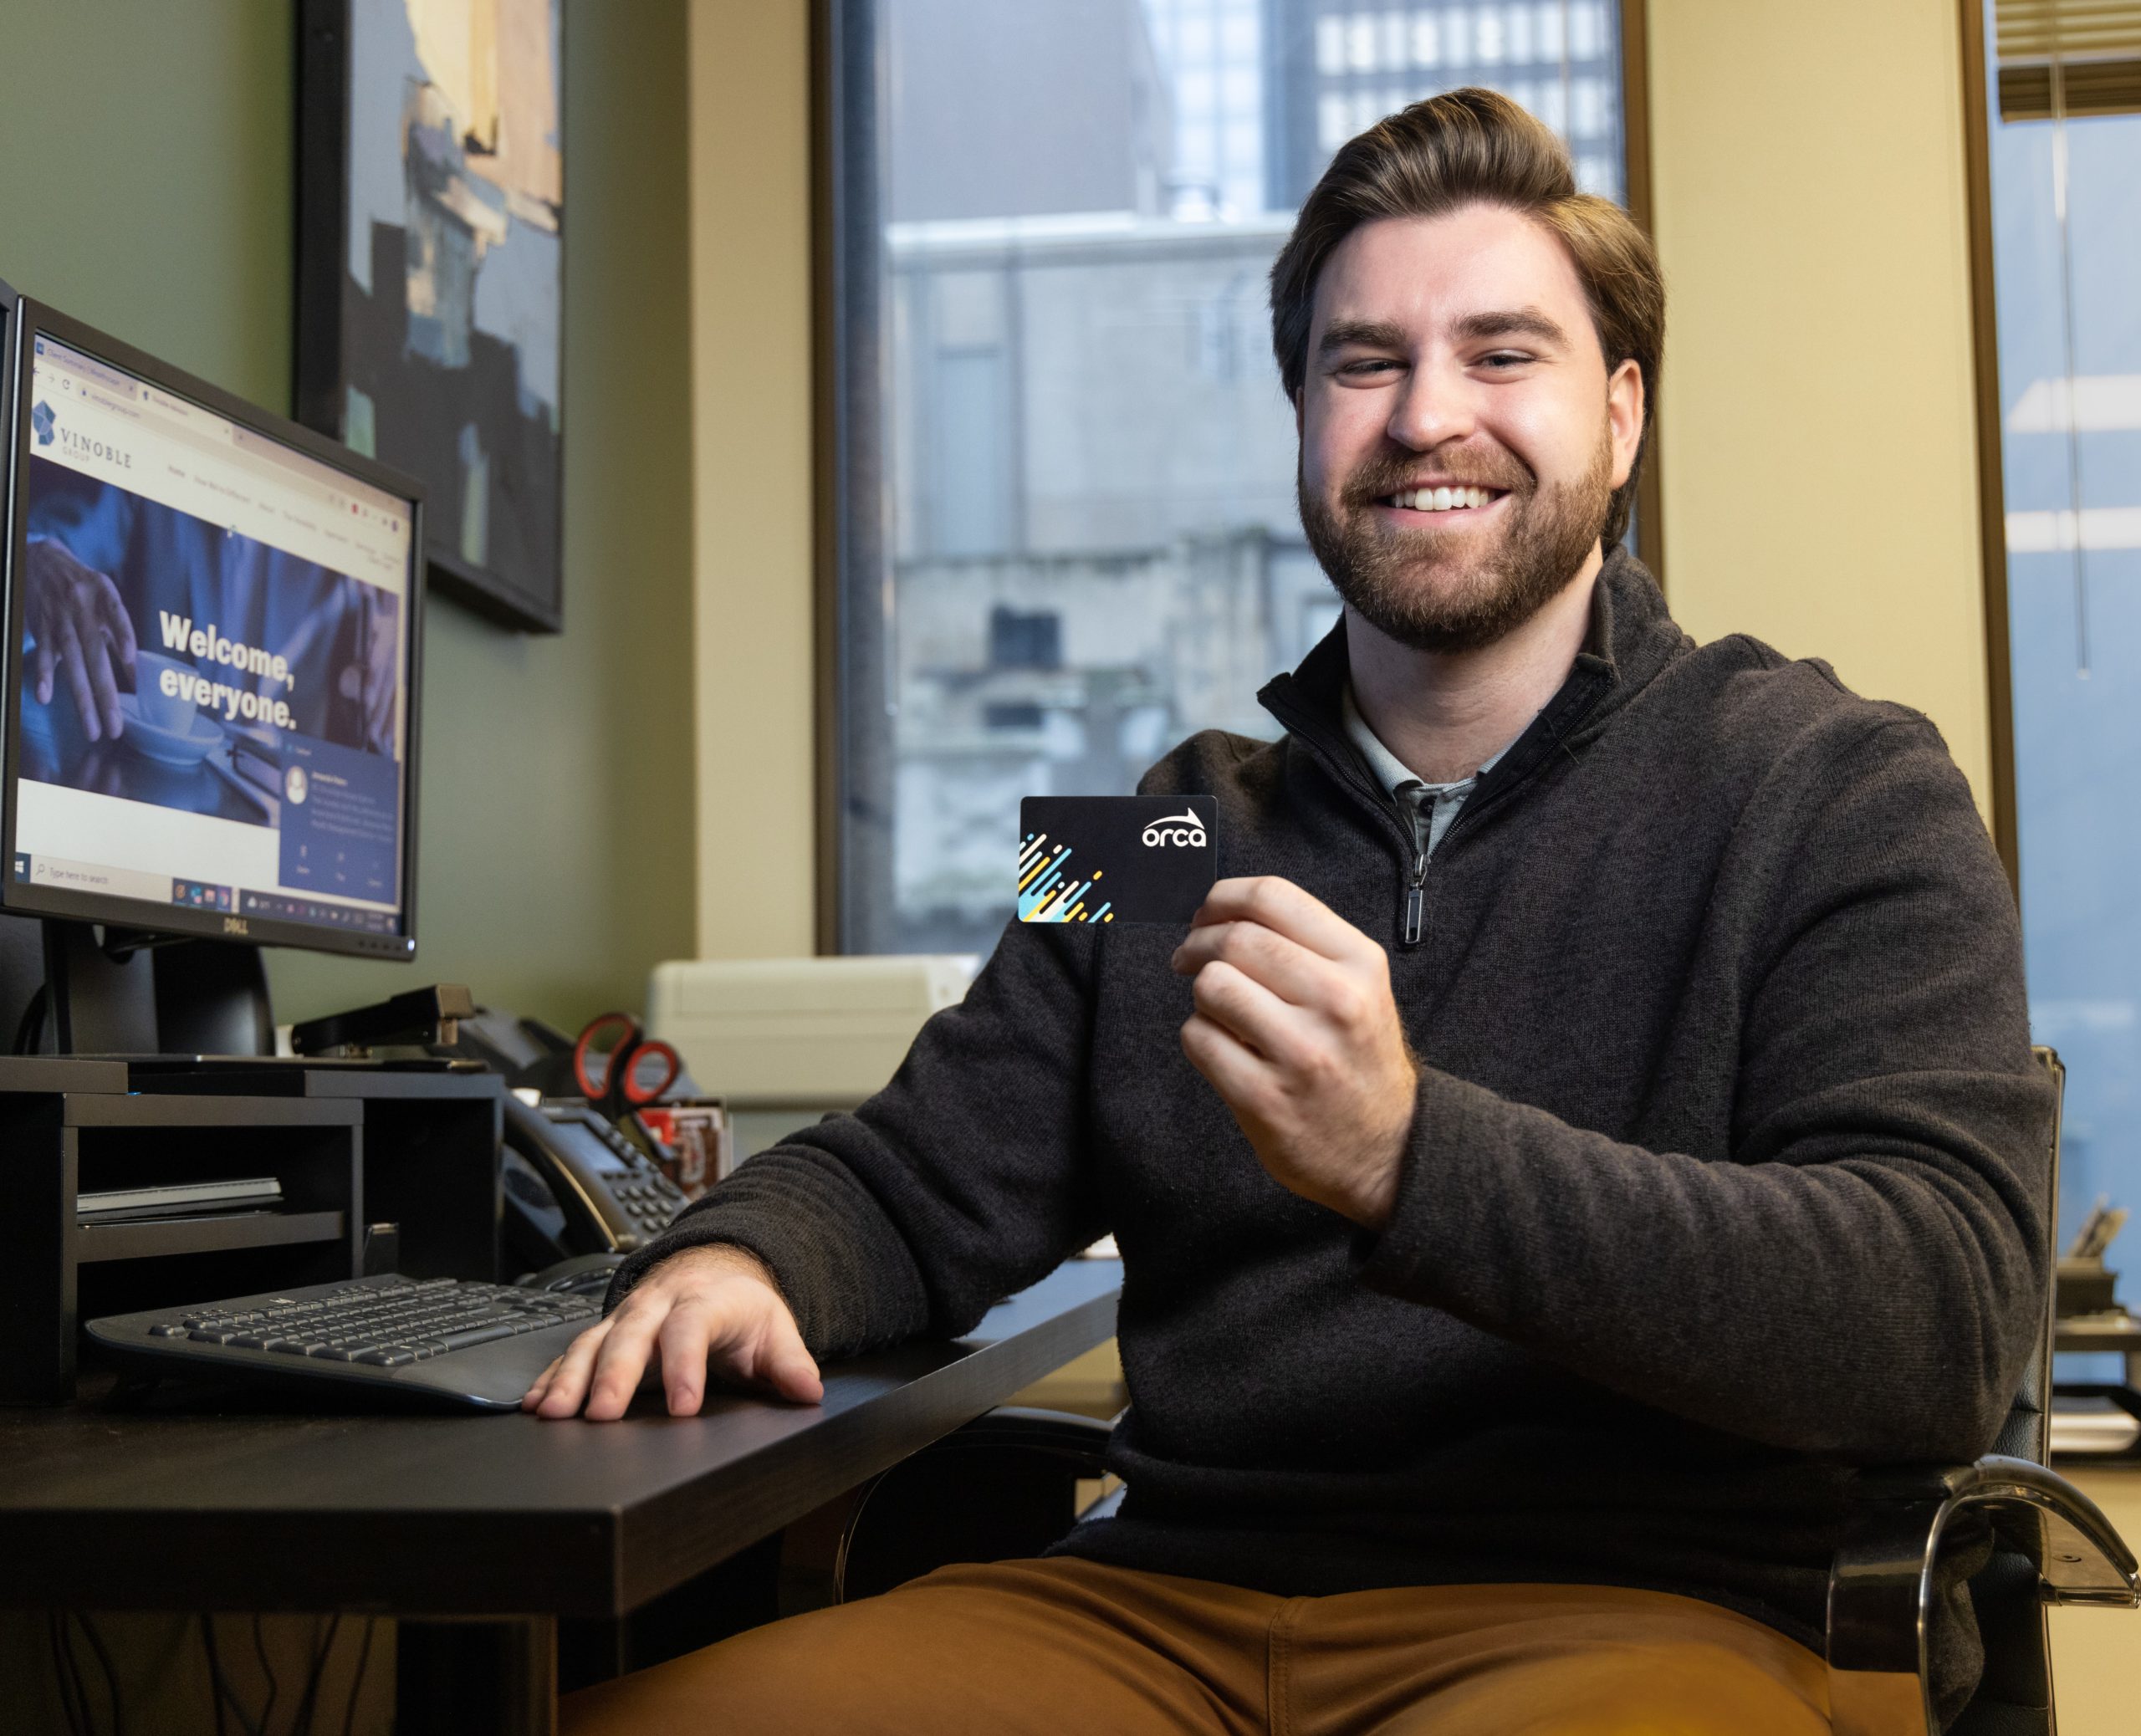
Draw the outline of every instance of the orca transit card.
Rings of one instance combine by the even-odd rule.
[[[1214,798],[1199,797],[1027,797],[1020,802],[1021,844],[1018,861],[1018,915],[1022,922],[1189,922],[1217,878]]]

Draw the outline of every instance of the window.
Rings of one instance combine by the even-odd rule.
[[[2141,5],[2069,0],[2002,0],[1984,5],[1986,139],[1997,324],[1999,444],[2004,496],[2004,595],[2011,694],[2014,822],[2032,1030],[2069,1062],[2062,1183],[2062,1242],[2098,1193],[2141,1207],[2141,911],[2132,891],[2141,873],[2141,764],[2130,748],[2141,711],[2141,87],[2119,96],[2141,68]]]
[[[988,950],[1011,911],[1018,803],[1024,794],[1124,793],[1168,747],[1199,728],[1275,733],[1254,694],[1331,628],[1338,605],[1303,540],[1294,507],[1295,431],[1270,352],[1266,276],[1300,201],[1342,142],[1405,103],[1470,81],[1493,82],[1572,139],[1584,186],[1618,197],[1624,181],[1617,14],[1592,0],[1460,5],[1312,0],[820,0],[828,10],[837,428],[829,509],[838,528],[836,724],[826,942],[845,951]]]

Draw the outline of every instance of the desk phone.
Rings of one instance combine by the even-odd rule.
[[[631,1251],[663,1228],[686,1204],[685,1196],[654,1161],[595,1111],[580,1105],[548,1104],[534,1109],[510,1095],[505,1101],[503,1182],[507,1210],[506,1244],[510,1258],[538,1267],[574,1254]]]

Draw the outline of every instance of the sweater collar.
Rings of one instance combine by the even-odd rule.
[[[1639,561],[1617,545],[1605,559],[1594,585],[1587,638],[1561,688],[1489,772],[1482,773],[1474,799],[1516,784],[1557,749],[1572,749],[1596,738],[1616,712],[1692,644],[1672,620],[1658,587]],[[1343,727],[1343,700],[1349,678],[1345,617],[1338,622],[1293,673],[1277,676],[1259,692],[1259,701],[1281,724],[1327,759],[1353,768],[1372,794],[1380,788]]]

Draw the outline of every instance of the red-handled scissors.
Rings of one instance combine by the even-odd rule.
[[[657,1101],[675,1082],[683,1070],[678,1053],[666,1042],[646,1037],[633,1018],[620,1011],[601,1014],[588,1024],[576,1039],[573,1051],[574,1078],[589,1102],[614,1121]]]

